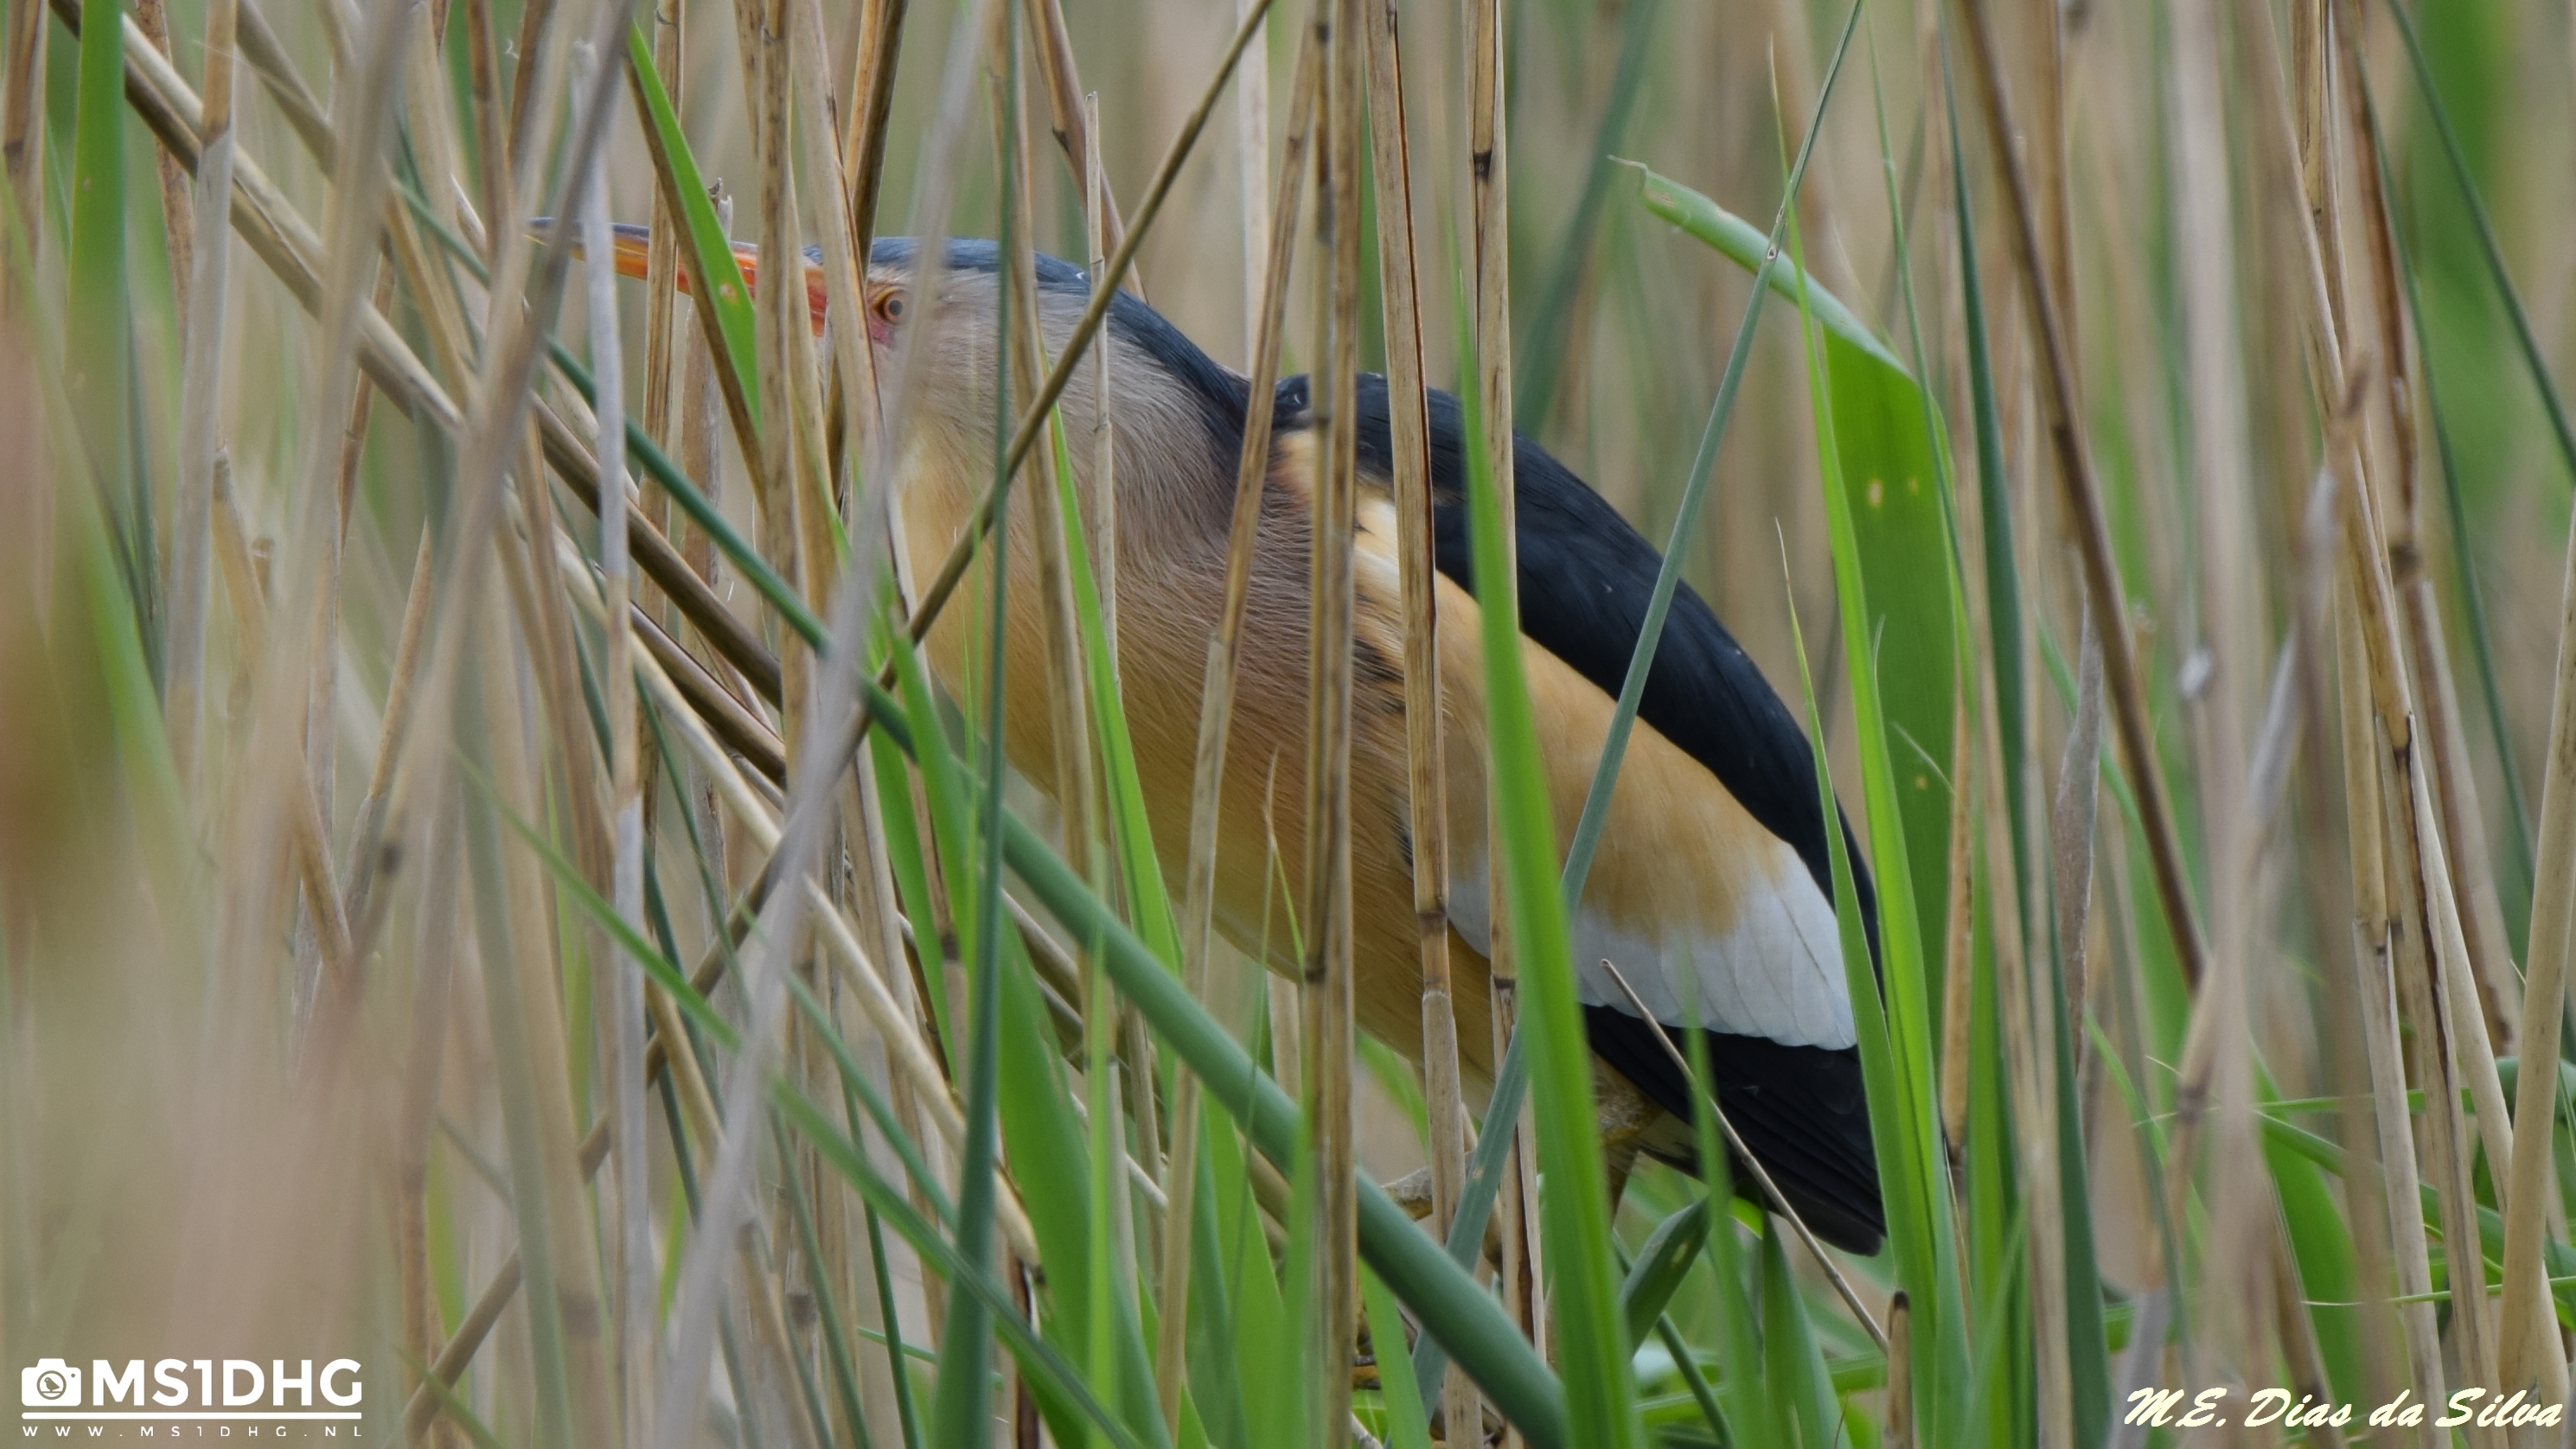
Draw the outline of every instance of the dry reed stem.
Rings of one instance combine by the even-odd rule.
[[[190,174],[169,153],[156,149],[153,158],[159,191],[175,310],[183,320],[191,314],[195,212],[190,199]],[[166,58],[172,54],[166,0],[131,0],[130,13],[146,37]],[[229,123],[229,79],[226,75],[226,119]],[[183,352],[185,331],[182,327]]]
[[[1102,837],[1094,763],[1088,676],[1061,503],[1056,448],[1034,448],[1020,494],[1037,547],[1046,675],[1045,694],[1066,861],[1098,889],[1107,884],[1098,850]],[[1046,362],[1030,224],[1034,215],[1028,183],[1025,95],[1005,95],[1005,89],[1021,85],[1018,31],[998,11],[987,77],[1000,153],[999,166],[1017,218],[1011,252],[1003,259],[1013,325],[1003,343],[1009,347],[1015,408]],[[1102,1021],[1091,1021],[1089,1029],[1109,1030]]]
[[[2428,831],[2425,838],[2424,893],[2432,908],[2432,935],[2436,972],[2453,1033],[2464,1059],[2461,1069],[2473,1103],[2477,1141],[2486,1153],[2492,1173],[2499,1165],[2508,1169],[2512,1159],[2510,1116],[2505,1106],[2493,1045],[2488,1037],[2461,913],[2451,889],[2445,839],[2439,831]],[[2416,808],[2420,817],[2433,817],[2429,780],[2420,772],[2415,776]]]
[[[1966,1141],[1968,1030],[1976,962],[1975,943],[1978,874],[1970,868],[1980,810],[1977,773],[1982,751],[1966,689],[1954,693],[1949,781],[1952,785],[1946,859],[1959,863],[1950,871],[1946,919],[1949,925],[1942,961],[1941,1041],[1937,1058],[1937,1109],[1944,1142],[1956,1171],[1958,1149]],[[1967,603],[1969,637],[1988,637],[1982,600]],[[1963,580],[1962,598],[1970,597]]]
[[[1092,345],[1093,397],[1102,401],[1093,409],[1092,468],[1087,496],[1082,499],[1089,526],[1088,548],[1101,619],[1101,628],[1111,679],[1118,678],[1119,639],[1118,502],[1115,461],[1115,409],[1105,404],[1111,395],[1111,350],[1103,338]],[[1112,200],[1099,148],[1087,151],[1088,165],[1083,176],[1087,268],[1093,276],[1104,274],[1113,245]],[[1100,132],[1099,97],[1095,91],[1084,98],[1086,121],[1092,135]]]
[[[1215,858],[1239,661],[1237,653],[1248,606],[1250,571],[1270,458],[1276,389],[1320,64],[1311,32],[1301,45],[1291,103],[1288,140],[1281,162],[1249,365],[1246,411],[1232,506],[1224,593],[1208,646],[1193,767],[1192,813],[1180,916],[1185,986],[1193,1000],[1206,1001],[1210,992]],[[1160,1382],[1175,1384],[1185,1342],[1191,1263],[1182,1234],[1167,1236],[1160,1271],[1160,1313],[1156,1360]],[[1187,1067],[1176,1063],[1171,1097],[1172,1151],[1168,1188],[1185,1224],[1194,1208],[1199,1124],[1199,1083]],[[1163,1405],[1167,1425],[1177,1424],[1177,1394],[1167,1394]]]
[[[2051,407],[2047,430],[2092,608],[2103,621],[2105,668],[2125,768],[2131,780],[2162,906],[2186,984],[2195,988],[2206,973],[2208,954],[2194,907],[2128,623],[2130,618],[2097,482],[2082,433],[2067,326],[2046,284],[2033,187],[2009,138],[2015,135],[1984,0],[1960,0],[1970,38],[1971,64],[1987,125],[2010,200],[2011,230],[2032,328],[2038,337],[2044,383]]]
[[[2184,336],[2192,426],[2189,470],[2197,481],[2198,629],[2213,665],[2193,726],[2209,853],[2210,971],[2193,1003],[2186,1073],[2178,1091],[2187,1118],[2167,1163],[2166,1220],[2177,1223],[2201,1163],[2200,1127],[2211,1116],[2206,1158],[2213,1166],[2241,1161],[2258,1151],[2252,1097],[2251,968],[2256,942],[2257,885],[2265,840],[2260,807],[2248,787],[2253,705],[2264,669],[2258,639],[2260,600],[2245,596],[2246,581],[2260,577],[2246,463],[2248,438],[2238,346],[2235,277],[2217,266],[2184,294]],[[2212,1360],[2195,1359],[2191,1372],[2250,1372],[2276,1319],[2302,1316],[2294,1295],[2265,1308],[2234,1289],[2264,1279],[2264,1264],[2276,1256],[2268,1223],[2279,1211],[2267,1180],[2218,1168],[2202,1179],[2208,1232],[2199,1261],[2199,1289],[2215,1325]],[[2202,254],[2223,254],[2235,237],[2220,100],[2224,86],[2218,5],[2201,0],[2177,18],[2178,45],[2170,73],[2174,146],[2184,157],[2173,220],[2174,244]]]
[[[395,864],[379,846],[382,818],[393,767],[409,734],[417,664],[431,604],[435,570],[432,530],[424,529],[417,547],[379,728],[377,749],[352,836],[343,907],[356,941],[372,941],[377,911],[384,904],[375,884]]]
[[[1902,1288],[1891,1296],[1887,1334],[1887,1415],[1881,1440],[1883,1449],[1915,1449],[1910,1297]]]
[[[2549,1071],[2525,1071],[2517,1077],[2511,1183],[2506,1193],[2502,1383],[2538,1383],[2547,1403],[2563,1400],[2566,1373],[2542,1262],[2541,1203],[2559,1192],[2552,1142],[2558,1083]],[[2545,883],[2576,880],[2576,530],[2571,530],[2566,561],[2534,879]],[[2519,1040],[2523,1061],[2553,1063],[2558,1060],[2576,892],[2541,888],[2533,896]]]
[[[877,216],[896,66],[900,56],[902,31],[908,7],[905,0],[864,0],[860,38],[841,148],[849,173],[846,193],[852,233],[863,248],[872,240]]]
[[[2282,1362],[2287,1370],[2293,1387],[2307,1394],[2312,1402],[2331,1401],[2333,1387],[2311,1316],[2304,1309],[2306,1301],[2286,1223],[2276,1214],[2265,1223],[2265,1253],[2269,1267],[2269,1297],[2277,1323]],[[2337,1425],[2312,1426],[2307,1441],[2316,1449],[2342,1449],[2346,1441]]]
[[[818,616],[826,612],[832,583],[838,574],[819,391],[789,143],[791,75],[787,57],[786,0],[736,0],[735,13],[746,42],[742,57],[752,81],[754,151],[760,178],[759,212],[762,253],[778,263],[760,269],[754,288],[758,305],[757,364],[764,428],[758,440],[768,487],[759,493],[762,551]],[[782,731],[792,758],[800,742],[814,656],[810,650],[783,648]],[[805,957],[801,943],[790,947],[796,960]]]
[[[508,53],[514,64],[509,108],[503,114],[507,124],[507,161],[513,186],[525,186],[524,178],[531,172],[530,149],[536,138],[538,116],[553,116],[558,98],[546,93],[561,71],[560,55],[552,53],[548,43],[560,0],[532,0],[522,8],[518,37]],[[623,40],[622,26],[608,38]]]
[[[600,1352],[601,1300],[594,1268],[597,1258],[577,1158],[564,1020],[554,983],[557,959],[543,868],[528,848],[501,842],[491,822],[500,876],[496,899],[488,880],[477,878],[477,906],[486,918],[502,917],[506,950],[482,952],[492,1037],[501,1069],[503,1116],[510,1130],[513,1195],[521,1223],[542,1223],[545,1277],[538,1287],[555,1299],[563,1357],[565,1426],[587,1443],[604,1443],[614,1424]],[[512,640],[495,599],[483,599],[477,697],[495,796],[478,807],[534,821],[544,814],[536,763],[527,758]]]
[[[1304,877],[1306,925],[1302,983],[1305,1117],[1313,1152],[1314,1295],[1311,1301],[1316,1429],[1324,1449],[1348,1444],[1350,1376],[1339,1367],[1351,1361],[1359,1315],[1355,1122],[1353,1114],[1354,1005],[1350,766],[1354,639],[1358,309],[1360,286],[1359,131],[1363,123],[1361,0],[1315,0],[1314,41],[1319,65],[1315,157],[1314,383],[1309,392],[1313,453]]]
[[[428,871],[421,894],[416,956],[418,973],[411,1018],[411,1039],[394,1135],[395,1248],[401,1295],[401,1342],[418,1370],[405,1376],[417,1388],[438,1347],[444,1319],[431,1287],[428,1192],[431,1139],[444,1064],[456,942],[451,926],[458,903],[459,850],[453,809],[442,809],[429,832]]]
[[[1269,214],[1270,158],[1269,125],[1270,116],[1267,23],[1251,14],[1258,8],[1257,0],[1234,0],[1237,24],[1252,29],[1251,49],[1261,62],[1241,69],[1236,81],[1235,140],[1243,288],[1243,341],[1248,369],[1262,313],[1261,288],[1271,231]]]
[[[366,393],[356,361],[361,317],[378,315],[367,299],[377,267],[380,212],[387,182],[382,157],[411,28],[404,16],[387,11],[369,27],[359,70],[349,78],[356,98],[343,108],[344,142],[332,180],[337,201],[324,247],[310,254],[319,262],[320,378],[307,419],[301,483],[293,495],[287,596],[271,615],[276,634],[266,658],[263,700],[292,681],[301,694],[298,750],[307,780],[294,809],[314,816],[293,826],[309,881],[328,875],[327,824],[331,811],[337,736],[331,707],[336,690],[342,521],[339,449],[328,445]],[[309,934],[299,936],[293,1010],[298,1049],[306,1047],[316,1021],[335,1034],[350,1023],[358,982],[353,972],[334,969],[326,979],[317,947],[339,951],[346,966],[347,938],[336,887],[327,903],[308,892]],[[139,26],[128,19],[123,36],[127,49],[159,55]],[[313,1060],[327,1060],[335,1048],[327,1034]],[[320,1002],[326,982],[333,1001]],[[202,105],[197,129],[207,125]]]
[[[1501,0],[1468,0],[1466,25],[1473,311],[1482,437],[1508,571],[1517,576],[1517,531],[1509,263],[1508,153],[1504,15]],[[1495,1212],[1502,1253],[1503,1302],[1530,1340],[1547,1354],[1536,1175],[1537,1153],[1533,1112],[1526,1108],[1511,1126],[1514,1138]],[[1507,900],[1499,793],[1487,790],[1487,899],[1495,904],[1488,927],[1493,1061],[1502,1061],[1517,1026],[1517,970],[1501,903]],[[1511,1430],[1505,1444],[1519,1444],[1519,1434]]]
[[[2485,816],[2478,797],[2444,635],[2445,627],[2432,582],[2418,567],[2401,589],[2409,668],[2419,687],[2415,703],[2433,774],[2433,817],[2447,852],[2449,891],[2461,921],[2463,970],[2467,971],[2490,1052],[2513,1055],[2523,985],[2512,959],[2488,851]],[[2473,1084],[2479,1069],[2472,1063]]]
[[[2478,1242],[2478,1204],[2472,1178],[2470,1132],[2461,1115],[2462,1082],[2455,1047],[2458,1031],[2450,999],[2432,979],[2427,906],[2425,780],[2410,752],[2383,753],[2378,761],[2383,798],[2389,800],[2390,874],[2403,910],[2395,933],[2402,1006],[2413,1028],[2408,1038],[2414,1079],[2423,1087],[2425,1154],[2439,1193],[2452,1310],[2449,1320],[2450,1351],[2457,1357],[2463,1382],[2482,1385],[2499,1381],[2495,1321],[2482,1252],[2448,1252],[2449,1245]],[[2506,1436],[2493,1426],[2470,1425],[2469,1443],[2500,1449]]]
[[[481,163],[480,209],[485,216],[500,218],[505,214],[511,186],[508,148],[503,137],[508,115],[497,98],[502,51],[490,10],[495,0],[466,0],[469,112],[474,120],[474,153]],[[488,237],[482,249],[487,261],[497,259],[499,241]]]
[[[498,253],[485,353],[485,384],[465,431],[452,538],[456,548],[439,586],[450,597],[472,597],[479,584],[487,544],[504,511],[505,473],[515,459],[529,481],[540,475],[527,466],[535,452],[527,425],[531,413],[539,342],[552,325],[565,289],[570,259],[566,247],[551,248],[543,259],[536,258],[514,215],[487,218]],[[557,241],[565,239],[606,130],[611,87],[593,87],[576,111],[566,145],[563,176],[551,207]],[[437,623],[429,647],[426,698],[432,719],[447,720],[467,637],[462,630]],[[443,750],[409,754],[398,769],[391,799],[401,802],[415,792],[423,758],[443,756]],[[614,36],[627,6],[614,0],[600,11],[600,28]],[[533,407],[542,434],[553,413],[540,405]],[[539,599],[553,598],[553,588],[536,589]]]
[[[553,500],[540,491],[512,488],[506,500],[505,522],[498,542],[544,712],[540,724],[552,734],[556,753],[549,758],[562,793],[561,808],[571,841],[573,862],[587,883],[604,890],[611,889],[612,853],[608,806],[604,796],[606,765],[587,713],[579,656],[568,611],[547,567]],[[520,443],[514,477],[543,479],[540,440],[530,435]]]
[[[1413,900],[1422,966],[1422,1052],[1432,1204],[1429,1226],[1445,1243],[1464,1183],[1468,1120],[1463,1098],[1449,950],[1447,808],[1443,752],[1429,448],[1408,125],[1396,6],[1392,0],[1360,0],[1366,23],[1370,133],[1376,192],[1400,578],[1403,599],[1405,700]],[[1452,1363],[1435,1390],[1447,1424],[1481,1423],[1478,1394],[1464,1370]]]
[[[514,1249],[504,1260],[440,1352],[430,1371],[445,1385],[455,1384],[522,1283],[520,1257]],[[753,916],[767,896],[772,877],[764,871],[718,927],[723,938],[711,944],[690,975],[691,985],[702,995],[714,988],[734,950],[749,932]],[[666,1069],[672,1070],[688,1101],[706,1100],[704,1085],[688,1086],[696,1077],[696,1065],[674,1011],[669,1010],[667,1000],[657,994],[653,999],[664,1007],[656,1016],[657,1036],[649,1043],[644,1064],[648,1086]],[[443,1411],[445,1401],[423,1385],[404,1403],[403,1433],[406,1440],[416,1440]],[[585,1182],[598,1171],[610,1147],[610,1121],[604,1116],[593,1123],[577,1149],[578,1167]]]
[[[1107,187],[1099,165],[1097,115],[1085,98],[1075,61],[1071,37],[1059,0],[1027,0],[1040,76],[1047,90],[1051,130],[1065,154],[1074,182],[1088,193],[1097,185],[1096,225],[1107,246],[1093,245],[1094,252],[1116,251],[1125,236],[1115,199]],[[1141,271],[1130,265],[1125,284],[1141,299],[1145,294]]]
[[[211,571],[212,475],[220,440],[221,367],[229,270],[230,227],[225,223],[231,194],[233,58],[238,12],[235,0],[211,0],[207,10],[200,153],[190,205],[194,211],[182,359],[178,477],[170,543],[165,713],[181,781],[193,781],[202,744],[204,654]],[[156,159],[173,172],[179,170],[175,156],[156,146]],[[44,9],[31,4],[19,7],[41,25]]]
[[[865,239],[850,232],[846,208],[825,207],[821,226],[829,337],[836,375],[844,389],[854,392],[861,439],[872,437],[882,424],[874,348],[869,345],[864,290],[866,265]],[[832,141],[829,83],[824,68],[827,51],[819,0],[793,0],[798,36],[792,50],[803,164],[829,197],[845,195],[842,157]],[[863,502],[851,506],[849,515],[863,525],[875,512]],[[851,548],[856,557],[873,557],[872,542],[854,537]]]
[[[2358,680],[2367,675],[2354,610],[2339,587],[2332,621],[2343,687],[2339,692],[2343,771],[2351,816],[2347,830],[2355,893],[2354,913],[2350,928],[2380,1158],[2391,1186],[2386,1198],[2400,1304],[2396,1312],[2403,1330],[2411,1384],[2430,1401],[2439,1401],[2445,1374],[2432,1296],[2427,1241],[2416,1196],[2404,1186],[2420,1180],[2408,1111],[2393,969],[2385,936],[2372,933],[2388,921],[2381,800],[2377,786],[2375,723]],[[2428,1447],[2441,1441],[2438,1432],[2427,1427],[2419,1437]]]
[[[2461,923],[2486,1036],[2510,1051],[2517,982],[2504,960],[2506,937],[2486,852],[2484,826],[2466,759],[2455,692],[2444,648],[2439,603],[2422,571],[2420,467],[2404,314],[2401,309],[2390,210],[2381,186],[2386,162],[2369,111],[2359,33],[2365,12],[2358,4],[2345,3],[2334,27],[2349,156],[2359,192],[2359,223],[2365,239],[2378,344],[2375,353],[2386,370],[2385,394],[2398,501],[2387,526],[2386,559],[2406,617],[2407,659],[2416,683],[2416,724],[2431,751],[2431,793],[2443,841],[2457,843],[2450,853],[2450,892],[2472,903]]]
[[[590,189],[580,217],[596,420],[604,646],[599,667],[608,735],[612,906],[622,922],[644,928],[644,788],[634,683],[633,581],[625,521],[629,510],[625,447],[624,367],[605,179]],[[619,1150],[614,1209],[601,1212],[615,1236],[608,1258],[623,1432],[628,1439],[646,1438],[647,1387],[655,1356],[654,1272],[642,1071],[645,1011],[641,965],[614,941],[605,941],[602,958],[611,978],[596,995],[607,1058],[607,1087]],[[615,86],[614,62],[582,51],[580,88]]]
[[[2354,356],[2339,274],[2341,196],[2333,177],[2325,94],[2335,83],[2334,52],[2302,27],[2323,17],[2293,6],[2293,90],[2299,105],[2292,127],[2310,205],[2293,231],[2308,271],[2308,340],[2315,378],[2327,416],[2326,463],[2337,476],[2352,663],[2343,678],[2347,696],[2367,685],[2368,727],[2347,726],[2348,744],[2368,743],[2379,765],[2367,774],[2347,767],[2348,785],[2374,794],[2373,814],[2389,832],[2376,869],[2366,868],[2356,822],[2356,922],[2383,961],[2392,957],[2406,1018],[2415,1023],[2420,1078],[2426,1087],[2426,1149],[2434,1158],[2447,1242],[2473,1239],[2475,1203],[2453,1043],[2457,1030],[2426,953],[2441,909],[2431,899],[2423,862],[2441,856],[2431,813],[2422,744],[2417,739],[2388,559],[2362,428],[2369,363]],[[2499,1366],[2480,1275],[2455,1276],[2457,1350],[2462,1371],[2472,1383],[2486,1384]],[[2508,1290],[2505,1323],[2525,1325],[2505,1338],[2508,1359],[2524,1357],[2512,1344],[2538,1325],[2511,1316],[2518,1304]],[[2393,1102],[2382,1088],[2381,1110],[2399,1116],[2381,1135],[2404,1134],[2403,1076]],[[2501,1443],[2491,1426],[2473,1426],[2473,1442]],[[2543,1362],[2556,1360],[2554,1324]],[[2412,1256],[2417,1246],[2401,1242],[2401,1255]]]
[[[240,50],[239,59],[249,63],[299,139],[312,151],[325,171],[335,167],[336,141],[323,107],[305,83],[256,0],[241,0],[237,7],[237,38]]]

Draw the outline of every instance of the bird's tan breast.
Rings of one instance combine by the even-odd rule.
[[[1312,439],[1292,433],[1278,446],[1240,650],[1219,820],[1213,907],[1218,926],[1235,945],[1278,970],[1293,970],[1306,925],[1308,495]],[[1350,770],[1356,1007],[1362,1027],[1412,1057],[1420,1054],[1421,948],[1411,889],[1399,575],[1392,504],[1381,483],[1363,491],[1355,563],[1355,648],[1387,666],[1356,669]],[[1645,940],[1727,941],[1751,903],[1779,888],[1787,852],[1700,763],[1641,721],[1632,737],[1578,915]],[[1177,892],[1189,854],[1190,798],[1209,641],[1223,602],[1222,540],[1204,554],[1119,571],[1120,673],[1127,719],[1157,851]],[[1443,575],[1436,584],[1452,912],[1464,933],[1448,935],[1463,1063],[1472,1098],[1481,1099],[1489,1073],[1488,963],[1475,947],[1486,939],[1487,766],[1482,617],[1476,599]],[[1554,655],[1524,638],[1521,651],[1558,855],[1572,832],[1609,726],[1613,699]],[[1011,508],[1006,745],[1014,767],[1052,793],[1055,772],[1039,561],[1025,493]],[[971,469],[931,460],[906,469],[904,529],[916,579],[929,579],[970,517],[976,494]],[[931,661],[945,681],[980,697],[991,585],[979,562],[929,637]],[[1130,508],[1121,529],[1153,526]]]

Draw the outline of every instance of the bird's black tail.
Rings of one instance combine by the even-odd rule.
[[[1708,1055],[1725,1116],[1807,1226],[1826,1242],[1855,1253],[1875,1254],[1885,1239],[1885,1220],[1857,1050],[1784,1045],[1758,1036],[1706,1032]],[[1590,1048],[1667,1111],[1687,1122],[1692,1113],[1689,1079],[1656,1038],[1658,1026],[1609,1006],[1583,1008]],[[1763,1192],[1744,1163],[1730,1163],[1737,1194],[1767,1206]]]

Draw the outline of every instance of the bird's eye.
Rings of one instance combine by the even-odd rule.
[[[903,321],[906,311],[906,303],[903,293],[890,290],[879,299],[878,310],[881,316],[890,323]]]

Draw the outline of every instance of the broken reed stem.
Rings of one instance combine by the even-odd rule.
[[[2032,185],[2012,140],[2015,132],[1984,0],[1960,0],[1970,40],[1968,49],[1990,140],[2009,195],[2013,239],[2024,296],[2039,344],[2042,379],[2051,403],[2046,427],[2092,607],[2102,622],[2105,671],[2125,769],[2133,787],[2158,893],[2186,986],[2195,989],[2207,972],[2207,947],[2194,906],[2129,626],[2130,616],[2099,488],[2083,436],[2067,328],[2046,278]]]
[[[1193,1000],[1205,1002],[1210,992],[1214,878],[1241,637],[1248,605],[1251,563],[1270,460],[1277,381],[1320,64],[1311,32],[1301,45],[1260,293],[1256,303],[1245,421],[1231,514],[1225,592],[1208,646],[1194,759],[1190,830],[1180,919],[1186,988]],[[1179,1372],[1185,1345],[1191,1270],[1185,1231],[1166,1234],[1161,1271],[1156,1361],[1166,1427],[1177,1424]],[[1171,1094],[1172,1156],[1166,1180],[1176,1224],[1191,1222],[1200,1126],[1199,1084],[1194,1074],[1176,1060]]]
[[[1403,603],[1405,703],[1413,900],[1422,966],[1422,1051],[1434,1237],[1445,1242],[1465,1179],[1467,1132],[1449,954],[1447,812],[1443,750],[1428,428],[1407,119],[1396,6],[1392,0],[1360,0],[1366,23],[1370,131],[1376,194],[1400,579]],[[1463,1369],[1451,1362],[1436,1390],[1447,1425],[1480,1424],[1479,1397]]]
[[[1314,1284],[1310,1303],[1316,1416],[1308,1426],[1324,1449],[1341,1449],[1349,1443],[1350,1363],[1358,1314],[1356,1150],[1353,1110],[1354,997],[1351,880],[1351,743],[1357,423],[1355,395],[1359,288],[1359,129],[1362,123],[1360,0],[1316,0],[1313,26],[1319,70],[1315,190],[1314,385],[1310,388],[1312,504],[1304,874],[1306,936],[1303,966],[1304,1112],[1313,1147]]]

